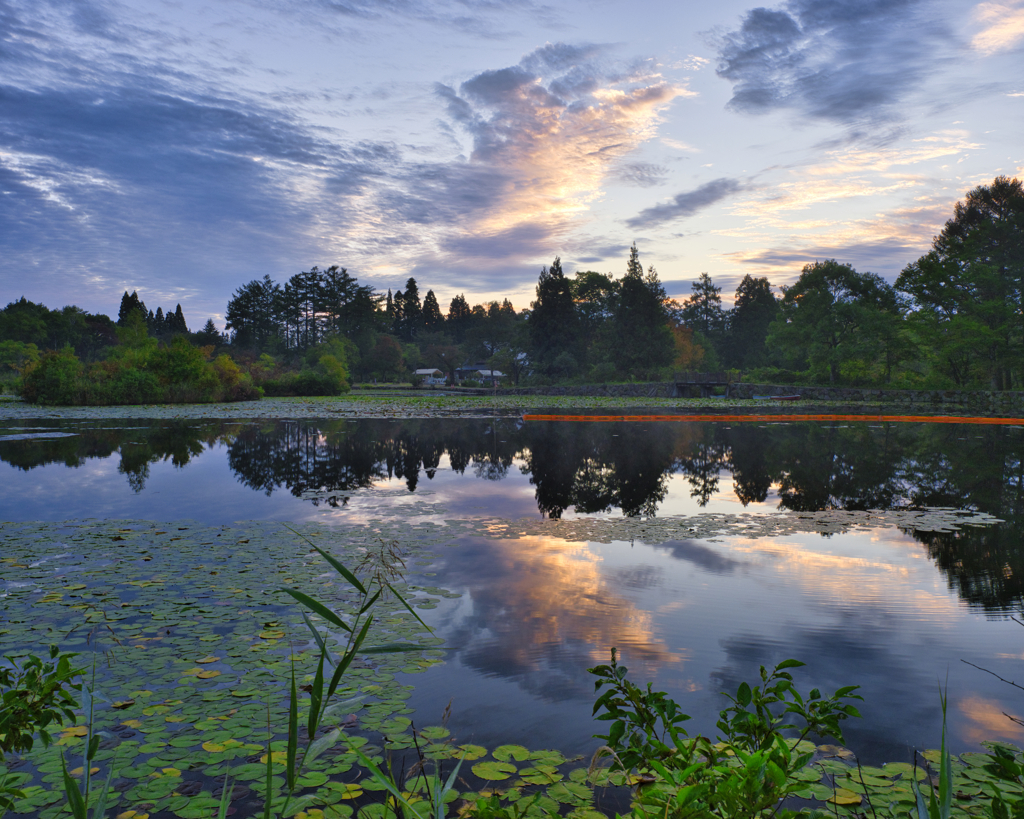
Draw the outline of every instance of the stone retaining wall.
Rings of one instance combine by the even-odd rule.
[[[861,403],[865,402],[895,405],[929,407],[949,405],[956,406],[986,408],[1024,409],[1024,392],[1014,391],[911,390],[887,390],[863,388],[816,386],[770,385],[738,383],[730,385],[730,397],[741,398],[751,398],[755,396],[799,395],[805,399],[837,402]]]

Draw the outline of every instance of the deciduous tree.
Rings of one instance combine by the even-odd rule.
[[[839,378],[841,366],[858,356],[873,356],[871,346],[876,337],[866,331],[880,320],[880,312],[898,316],[899,304],[895,291],[879,276],[869,273],[860,274],[850,265],[829,260],[806,265],[796,283],[783,289],[779,315],[769,327],[768,345],[798,367],[810,366],[813,372],[827,373],[829,382],[834,384]]]
[[[954,208],[954,214],[934,240],[932,250],[903,270],[895,286],[913,298],[912,320],[919,334],[931,348],[945,373],[957,384],[963,386],[987,382],[995,389],[1019,388],[1024,380],[1024,367],[1021,362],[1024,333],[1024,187],[1020,180],[999,176],[991,184],[974,188]]]

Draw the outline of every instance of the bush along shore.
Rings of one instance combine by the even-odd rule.
[[[327,343],[307,350],[283,363],[264,355],[260,360],[245,362],[245,369],[224,351],[216,355],[214,345],[196,346],[183,336],[176,336],[163,344],[146,334],[145,328],[137,321],[119,329],[120,345],[109,349],[104,359],[84,364],[70,347],[48,351],[21,367],[19,377],[13,382],[14,390],[28,403],[48,405],[110,405],[191,404],[258,400],[264,396],[337,396],[349,391],[343,348],[340,344]]]
[[[340,550],[312,529],[291,530],[288,544],[277,529],[123,524],[95,521],[65,526],[61,543],[46,541],[43,528],[26,523],[3,535],[10,585],[3,603],[5,644],[26,646],[0,665],[0,751],[0,812],[51,817],[142,819],[153,814],[192,819],[232,814],[299,819],[474,816],[485,817],[565,816],[588,819],[625,811],[637,819],[664,817],[872,816],[879,817],[1019,816],[1024,808],[1024,757],[1007,744],[953,758],[945,747],[880,767],[861,766],[841,744],[844,721],[858,716],[856,687],[801,693],[794,675],[802,664],[788,659],[724,697],[715,738],[686,733],[687,717],[667,694],[634,683],[612,647],[609,663],[595,666],[595,735],[602,744],[591,759],[567,759],[557,751],[503,745],[491,749],[457,742],[443,724],[414,728],[403,704],[409,688],[395,682],[394,671],[419,671],[440,660],[439,643],[418,614],[451,592],[406,583],[407,564],[425,557],[388,539]],[[37,561],[50,550],[78,567],[83,581],[42,586]],[[121,580],[114,586],[96,582],[100,544]],[[60,632],[66,647],[91,651],[35,650],[32,640]],[[71,632],[53,627],[72,612],[80,619]]]

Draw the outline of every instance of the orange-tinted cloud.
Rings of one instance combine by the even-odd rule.
[[[990,54],[1011,49],[1024,39],[1024,3],[1010,3],[984,2],[975,7],[975,16],[985,27],[973,37],[971,43],[974,48],[986,54]]]

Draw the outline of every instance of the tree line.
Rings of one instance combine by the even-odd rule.
[[[541,270],[531,306],[517,312],[508,299],[470,306],[463,294],[453,297],[445,313],[431,289],[421,298],[421,285],[411,277],[403,290],[382,294],[357,283],[344,268],[311,269],[278,286],[268,276],[238,288],[227,307],[228,326],[234,346],[279,356],[333,336],[344,338],[348,366],[359,379],[405,380],[414,368],[435,367],[452,377],[464,362],[478,362],[503,372],[515,383],[526,377],[532,383],[660,379],[677,370],[739,370],[756,380],[924,388],[1021,388],[1024,321],[1021,296],[1024,261],[1024,194],[1020,180],[998,177],[989,185],[978,186],[959,202],[928,254],[906,266],[893,286],[880,277],[832,259],[806,264],[796,282],[776,289],[766,277],[745,276],[737,288],[731,309],[722,305],[721,290],[707,273],[701,273],[682,302],[668,299],[654,267],[643,268],[635,243],[631,248],[622,277],[584,269],[567,276],[558,258]]]
[[[9,380],[36,367],[42,349],[69,349],[84,363],[110,356],[130,323],[164,347],[176,338],[229,355],[254,386],[272,394],[327,394],[346,388],[349,379],[407,381],[416,368],[437,368],[452,381],[466,363],[503,372],[512,383],[594,382],[668,379],[675,370],[735,370],[752,380],[780,383],[823,383],[918,388],[1022,388],[1024,355],[1024,190],[1019,180],[1000,177],[967,193],[926,254],[905,267],[894,284],[833,259],[806,264],[794,284],[776,289],[766,277],[745,276],[736,290],[732,308],[723,307],[721,290],[707,273],[701,273],[683,301],[668,299],[653,264],[644,270],[637,245],[631,246],[622,276],[583,269],[567,275],[558,257],[541,269],[532,303],[518,312],[507,298],[471,306],[463,293],[453,297],[444,311],[435,294],[410,276],[403,289],[382,293],[361,283],[342,266],[313,267],[278,285],[268,274],[237,288],[226,306],[226,332],[222,335],[210,319],[199,333],[189,333],[180,304],[174,311],[149,310],[135,292],[123,295],[117,321],[72,307],[52,311],[22,299],[0,310],[0,368]]]
[[[531,307],[517,311],[508,299],[470,306],[464,294],[453,296],[445,312],[431,288],[422,297],[419,283],[410,276],[403,289],[383,294],[359,284],[343,267],[314,268],[296,275],[282,286],[266,275],[237,288],[226,308],[227,325],[233,347],[258,354],[263,361],[295,354],[332,338],[344,343],[347,364],[356,378],[407,381],[413,369],[437,368],[454,380],[456,371],[466,363],[482,364],[504,373],[515,383],[528,376],[533,383],[593,378],[608,379],[650,378],[669,373],[677,354],[677,335],[693,336],[674,322],[672,308],[653,266],[643,271],[636,245],[632,246],[623,277],[580,270],[572,277],[565,275],[558,257],[541,271]]]

